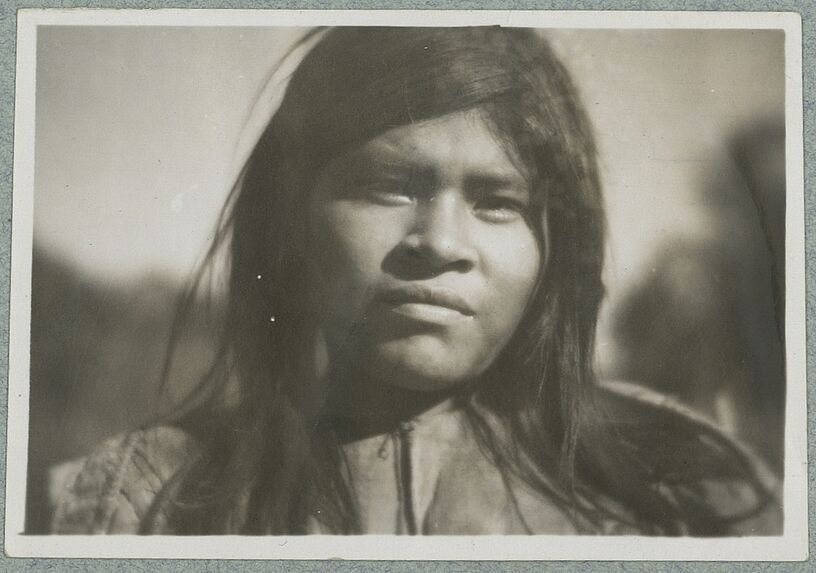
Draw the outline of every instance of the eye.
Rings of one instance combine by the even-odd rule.
[[[409,205],[415,200],[415,196],[410,192],[408,185],[404,182],[392,181],[380,181],[364,184],[360,190],[362,195],[365,199],[384,206],[396,206]]]
[[[399,206],[408,205],[416,200],[416,189],[410,172],[404,172],[400,170],[390,170],[370,169],[357,174],[349,183],[349,192],[358,200],[384,206]]]
[[[529,209],[529,200],[518,198],[513,196],[497,195],[490,195],[480,199],[475,203],[474,207],[477,214],[480,218],[488,222],[495,223],[502,223],[516,221],[525,217]]]

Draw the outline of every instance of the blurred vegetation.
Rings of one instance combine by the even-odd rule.
[[[704,236],[667,241],[656,255],[649,274],[628,295],[616,312],[615,339],[622,349],[615,375],[655,388],[686,403],[711,418],[732,435],[747,444],[781,474],[784,460],[784,416],[786,389],[784,348],[785,240],[785,130],[782,118],[753,123],[736,132],[726,146],[733,169],[729,171],[703,166],[699,196],[710,231]]]
[[[162,276],[150,275],[129,285],[106,283],[86,276],[78,270],[35,246],[33,258],[32,287],[29,459],[26,529],[29,533],[45,532],[49,521],[45,472],[53,464],[86,454],[95,445],[110,435],[136,427],[171,411],[186,392],[194,386],[209,364],[214,348],[215,333],[203,318],[188,326],[179,340],[172,376],[172,387],[162,387],[161,380],[180,285]]]

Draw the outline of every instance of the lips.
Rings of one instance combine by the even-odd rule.
[[[471,305],[460,295],[450,288],[415,284],[409,284],[389,288],[383,291],[378,297],[380,301],[395,307],[400,307],[413,312],[417,310],[423,313],[437,313],[446,311],[453,311],[466,316],[472,316],[475,312]]]

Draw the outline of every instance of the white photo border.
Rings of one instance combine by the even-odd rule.
[[[267,11],[245,10],[84,10],[36,9],[18,11],[11,272],[5,548],[8,555],[16,557],[74,557],[268,559],[390,559],[469,560],[663,560],[794,561],[808,558],[805,282],[802,25],[798,13],[567,11]],[[35,536],[22,534],[25,507],[30,351],[31,262],[33,246],[34,112],[37,26],[256,26],[279,27],[330,25],[387,25],[424,26],[481,25],[491,24],[539,28],[718,29],[781,29],[785,31],[787,217],[786,222],[786,355],[787,363],[784,504],[784,535],[778,537],[709,539],[679,538],[556,536],[462,536],[428,537],[369,536],[193,537],[161,536]]]

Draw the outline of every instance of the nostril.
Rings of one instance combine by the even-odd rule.
[[[452,244],[430,243],[424,241],[420,241],[414,244],[406,244],[404,252],[405,256],[415,264],[435,269],[464,271],[470,269],[474,264],[472,258],[462,248]]]
[[[471,260],[464,259],[460,259],[453,262],[448,265],[449,270],[456,272],[462,273],[467,272],[472,269],[474,265]]]
[[[415,259],[422,259],[427,258],[423,251],[420,245],[407,245],[405,249],[405,254],[409,257]]]

